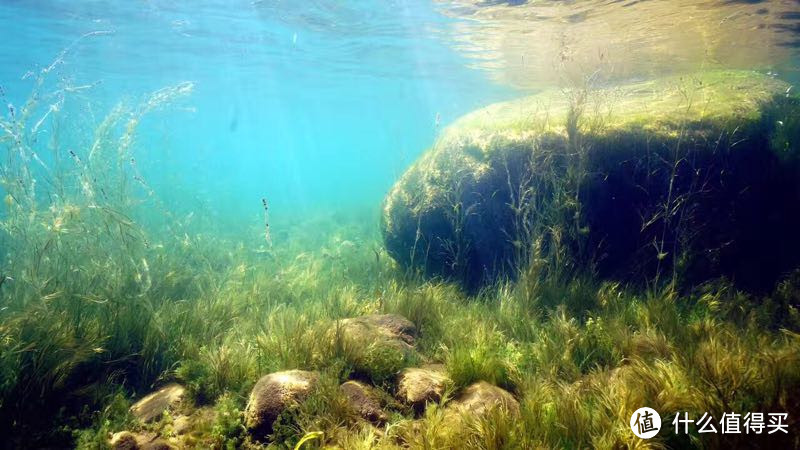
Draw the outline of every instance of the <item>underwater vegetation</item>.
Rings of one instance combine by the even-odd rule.
[[[601,91],[598,106],[578,91],[532,115],[529,98],[463,117],[402,179],[386,200],[382,225],[378,207],[306,219],[282,235],[280,221],[271,224],[267,246],[263,222],[229,236],[166,211],[132,159],[138,125],[144,116],[191,94],[191,83],[157,91],[136,106],[121,103],[99,122],[86,147],[66,148],[54,133],[41,142],[41,123],[69,125],[70,116],[59,115],[69,89],[46,93],[43,79],[27,104],[0,120],[4,203],[0,232],[3,253],[0,289],[0,432],[6,448],[553,448],[670,448],[797,447],[800,406],[800,273],[797,269],[797,198],[797,101],[781,82],[750,73],[720,72],[671,81],[671,90],[640,84],[633,92]],[[643,442],[627,426],[632,412],[645,404],[661,412],[665,425],[678,413],[787,412],[790,433],[752,435],[678,434],[668,425],[654,438]],[[138,219],[151,210],[164,211],[160,221]],[[780,212],[753,225],[755,215]]]
[[[573,263],[603,278],[645,284],[665,275],[683,285],[693,285],[724,275],[745,289],[770,289],[777,279],[800,264],[800,242],[795,235],[800,226],[800,210],[791,206],[800,203],[800,154],[798,148],[800,104],[786,83],[754,72],[711,71],[600,90],[580,87],[569,92],[550,92],[481,109],[457,121],[399,181],[385,200],[383,230],[388,251],[403,266],[456,280],[472,291],[506,276],[512,278],[533,258],[548,259],[559,268]]]

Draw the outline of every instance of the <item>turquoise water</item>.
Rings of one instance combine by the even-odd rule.
[[[190,97],[147,117],[140,128],[134,153],[143,176],[171,209],[211,214],[218,218],[260,222],[262,196],[270,201],[275,219],[304,210],[335,209],[350,205],[378,204],[395,179],[433,140],[440,127],[477,106],[513,96],[513,89],[490,82],[484,71],[467,67],[466,58],[447,45],[449,23],[455,21],[441,15],[433,4],[422,2],[350,2],[345,5],[335,2],[188,2],[174,5],[170,2],[120,3],[54,1],[50,2],[4,2],[0,7],[4,42],[0,51],[0,79],[5,92],[4,103],[20,106],[28,98],[33,81],[21,76],[48,66],[66,48],[63,61],[48,75],[46,83],[55,87],[63,77],[70,86],[93,86],[66,99],[64,113],[80,118],[80,124],[65,130],[78,156],[86,153],[81,143],[101,117],[123,98],[137,100],[158,89],[188,81],[195,85]]]
[[[729,382],[741,414],[749,407],[796,413],[800,366],[800,270],[800,243],[796,240],[800,125],[794,114],[800,107],[800,7],[796,0],[499,0],[287,1],[277,0],[132,1],[0,0],[0,448],[105,448],[113,432],[172,434],[171,416],[154,424],[133,423],[129,406],[168,381],[184,384],[194,405],[186,413],[197,436],[180,438],[186,448],[233,448],[251,440],[242,415],[254,384],[265,374],[296,368],[323,373],[331,402],[340,382],[365,378],[391,399],[398,370],[427,362],[444,364],[460,389],[482,380],[509,390],[527,412],[520,430],[488,427],[476,436],[506,433],[524,448],[632,446],[617,405],[634,400],[676,404],[692,398],[696,412],[729,403],[707,387]],[[327,445],[348,442],[443,448],[421,444],[439,416],[396,406],[380,437],[338,416],[336,403],[311,404],[299,427],[276,430],[271,442],[292,448],[302,437],[325,431]],[[374,342],[347,344],[339,334],[341,321],[373,314],[400,314],[419,328],[420,345],[407,355],[370,353]],[[768,286],[753,293],[738,292],[741,271]],[[695,252],[701,256],[690,266],[686,292],[680,290],[678,270]],[[690,442],[673,436],[655,443],[682,449]],[[693,435],[691,445],[725,446]],[[433,164],[413,166],[429,149]],[[747,379],[755,380],[753,390],[737,389]]]
[[[346,2],[320,1],[154,2],[134,3],[52,1],[14,2],[0,4],[3,44],[0,48],[0,82],[5,94],[2,102],[20,107],[30,95],[34,77],[22,78],[49,66],[63,52],[63,59],[45,79],[48,86],[91,86],[66,98],[62,117],[76,118],[60,135],[61,142],[81,155],[95,125],[119,100],[137,101],[153,91],[183,82],[193,82],[192,96],[147,117],[139,129],[134,153],[143,176],[172,210],[210,214],[214,221],[259,222],[262,196],[272,203],[275,219],[302,211],[378,204],[394,181],[434,140],[441,129],[460,115],[487,104],[551,86],[561,87],[598,71],[603,82],[644,77],[699,66],[747,67],[779,71],[788,81],[797,78],[796,57],[798,21],[791,2],[772,2],[768,9],[753,2],[683,2],[672,7],[645,2],[632,8],[602,1],[577,4],[554,2]],[[615,34],[615,20],[633,20],[625,34]],[[744,25],[768,30],[755,35],[735,31]],[[675,20],[658,20],[657,13]]]

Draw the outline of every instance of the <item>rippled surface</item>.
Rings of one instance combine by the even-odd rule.
[[[6,104],[22,105],[31,91],[31,78],[23,79],[24,73],[47,66],[65,49],[69,50],[49,81],[66,80],[67,86],[92,86],[69,97],[82,109],[64,114],[87,129],[75,129],[75,141],[91,133],[91,123],[122,98],[139,98],[154,90],[186,81],[194,82],[195,92],[186,108],[143,130],[142,142],[153,148],[169,147],[169,151],[142,155],[142,165],[156,177],[173,173],[181,179],[164,179],[164,185],[184,184],[206,202],[249,210],[265,192],[290,204],[329,204],[365,200],[377,204],[396,178],[433,142],[443,127],[462,115],[480,107],[549,87],[569,87],[588,81],[600,85],[706,68],[745,68],[778,73],[778,77],[797,84],[800,43],[800,5],[797,1],[737,2],[714,0],[627,1],[419,0],[410,1],[256,0],[177,2],[164,1],[95,3],[60,0],[29,2],[0,1],[0,83]]]
[[[754,0],[673,0],[667,1],[645,0],[537,1],[513,0],[455,0],[439,2],[444,14],[461,20],[455,23],[454,45],[473,60],[475,65],[489,71],[496,80],[523,88],[537,88],[549,85],[570,85],[591,76],[598,80],[613,81],[621,79],[642,78],[712,67],[742,68],[778,71],[787,78],[798,77],[798,52],[800,48],[800,2],[793,0],[762,1]]]
[[[113,34],[108,45],[88,46],[82,65],[104,75],[121,76],[148,70],[162,74],[202,65],[208,73],[233,67],[246,77],[264,76],[265,69],[290,79],[313,80],[336,88],[342,77],[397,79],[418,78],[458,81],[456,74],[466,65],[486,71],[494,81],[513,87],[527,89],[569,83],[595,73],[606,81],[654,76],[709,67],[750,68],[779,71],[787,77],[797,77],[800,48],[800,3],[796,0],[588,0],[584,1],[458,0],[364,2],[255,0],[231,2],[209,1],[177,5],[159,1],[102,5],[57,1],[39,3],[9,2],[0,8],[0,23],[8,23],[0,49],[1,73],[18,75],[22,67],[42,64],[39,53],[58,51],[70,39],[91,31],[106,30]],[[18,49],[35,42],[38,51],[20,55]],[[456,49],[464,59],[452,56],[446,49]],[[248,79],[251,89],[259,86]]]
[[[41,65],[82,34],[101,30],[108,32],[103,39],[95,39],[80,46],[81,58],[71,61],[88,76],[151,78],[166,74],[193,72],[196,67],[203,66],[202,74],[234,69],[247,82],[249,88],[258,88],[258,76],[275,74],[287,79],[313,79],[317,82],[335,83],[346,77],[397,79],[412,75],[416,78],[446,77],[464,66],[457,56],[449,54],[443,40],[453,19],[437,12],[430,2],[386,1],[378,5],[372,2],[319,0],[300,2],[275,0],[221,1],[212,0],[199,2],[124,2],[101,4],[65,1],[27,2],[8,2],[0,7],[0,24],[4,24],[4,43],[0,48],[0,73],[18,77],[27,70]]]
[[[353,1],[209,0],[186,2],[153,1],[96,3],[49,0],[40,2],[0,2],[0,86],[6,94],[0,102],[23,105],[31,89],[31,78],[21,79],[26,72],[48,66],[65,48],[70,49],[47,82],[65,79],[70,86],[93,86],[70,97],[81,110],[66,112],[67,116],[88,128],[73,137],[78,140],[91,133],[91,123],[122,99],[135,99],[166,86],[190,80],[196,88],[186,108],[160,120],[158,125],[143,127],[142,142],[149,148],[170,149],[142,155],[140,164],[156,178],[169,173],[180,179],[164,180],[164,185],[185,185],[205,203],[249,211],[264,194],[291,205],[331,205],[365,200],[377,204],[399,174],[434,140],[440,126],[475,108],[516,95],[510,88],[489,81],[484,71],[469,69],[469,59],[453,49],[449,31],[459,19],[442,14],[432,1]]]

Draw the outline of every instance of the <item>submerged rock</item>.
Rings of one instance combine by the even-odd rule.
[[[177,436],[183,435],[187,433],[191,430],[192,425],[191,420],[189,416],[179,416],[174,419],[172,427],[173,429],[173,434]]]
[[[142,450],[174,450],[176,446],[174,446],[165,440],[160,438],[149,442],[147,442],[143,445],[141,447]]]
[[[448,441],[470,434],[470,428],[485,419],[492,423],[499,419],[512,422],[518,419],[520,415],[520,406],[516,399],[508,392],[503,389],[483,381],[479,381],[463,389],[452,401],[448,402],[444,409],[442,419],[443,426],[439,427],[437,432]]]
[[[432,364],[417,368],[407,368],[402,371],[398,377],[397,390],[397,398],[401,401],[412,406],[417,412],[421,412],[425,407],[428,402],[438,402],[442,397],[446,389],[452,382],[446,373],[444,365],[438,364]]]
[[[447,411],[475,417],[484,415],[489,411],[495,408],[501,408],[509,414],[516,416],[520,413],[519,404],[515,398],[508,392],[503,389],[486,382],[482,381],[471,384],[466,388],[451,402],[447,406]]]
[[[174,410],[180,407],[185,397],[186,389],[182,386],[175,383],[171,383],[146,396],[131,406],[130,410],[133,415],[143,423],[150,422],[161,417],[163,413],[169,410]]]
[[[353,368],[356,373],[367,377],[377,384],[395,376],[401,369],[422,359],[421,355],[415,350],[415,341],[417,333],[415,325],[410,321],[401,316],[393,314],[372,314],[353,318],[344,319],[337,322],[333,330],[344,345],[351,350],[353,359]]]
[[[113,434],[109,442],[109,446],[114,450],[136,450],[140,448],[135,435],[128,431],[124,431]]]
[[[290,370],[266,375],[259,379],[251,392],[244,414],[245,426],[256,439],[262,439],[271,433],[274,422],[282,412],[290,406],[299,402],[309,395],[317,383],[318,375],[314,372],[299,370]]]
[[[134,433],[127,431],[124,431],[113,434],[108,443],[110,448],[114,450],[170,450],[174,448],[171,444],[152,433]]]
[[[518,100],[495,104],[467,115],[445,130],[432,149],[423,155],[392,188],[384,202],[382,228],[387,251],[403,266],[461,281],[470,290],[515,274],[531,261],[555,261],[561,268],[574,266],[594,269],[602,277],[639,281],[674,269],[681,282],[692,284],[724,274],[744,288],[769,288],[782,273],[800,264],[800,207],[800,104],[800,99],[790,94],[786,83],[758,73],[741,71],[713,71],[590,92],[574,92],[571,98],[561,92],[548,92]]]
[[[399,315],[393,314],[371,314],[354,318],[343,319],[339,322],[342,332],[346,339],[356,339],[368,342],[380,342],[408,350],[413,349],[417,332],[415,325],[407,319]]]
[[[351,380],[340,385],[340,389],[347,399],[351,408],[362,417],[371,422],[379,424],[385,423],[388,419],[388,414],[382,409],[380,398],[380,393],[373,387],[361,382]]]

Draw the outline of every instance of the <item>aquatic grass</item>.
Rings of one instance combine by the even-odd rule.
[[[353,411],[339,388],[339,377],[335,374],[331,374],[323,372],[320,377],[315,388],[304,402],[292,406],[283,412],[277,420],[270,438],[273,443],[283,447],[293,448],[303,437],[312,433],[323,433],[323,439],[331,440],[346,432],[348,423],[355,422],[356,418]]]
[[[512,390],[514,389],[515,372],[521,355],[513,343],[509,343],[504,335],[493,328],[486,328],[473,318],[471,323],[467,326],[462,325],[457,327],[463,330],[460,334],[452,336],[453,341],[448,344],[444,352],[447,371],[456,388],[462,388],[478,381],[485,381]]]
[[[307,446],[327,445],[348,448],[634,448],[644,446],[626,428],[631,412],[643,404],[658,409],[667,424],[678,410],[697,416],[706,411],[785,411],[796,418],[800,383],[800,275],[792,272],[768,294],[745,294],[723,279],[683,292],[668,282],[640,286],[602,281],[591,271],[577,271],[569,256],[568,238],[580,235],[583,224],[575,215],[580,173],[572,173],[574,184],[556,193],[554,202],[523,213],[562,217],[563,226],[544,230],[548,239],[519,241],[519,252],[527,254],[516,281],[502,280],[478,292],[466,292],[447,280],[428,280],[400,270],[383,252],[372,209],[345,218],[327,213],[289,225],[273,223],[274,247],[260,250],[262,223],[232,229],[186,223],[169,214],[166,223],[139,220],[145,208],[161,208],[131,157],[136,154],[135,131],[144,113],[187,94],[185,84],[147,96],[140,107],[117,106],[98,125],[89,149],[77,148],[74,157],[57,141],[52,148],[64,164],[44,167],[32,153],[38,120],[34,103],[23,108],[16,123],[3,118],[1,140],[10,158],[0,177],[12,201],[0,220],[0,242],[6,252],[0,270],[14,279],[0,284],[0,424],[15,447],[103,446],[109,432],[139,428],[127,412],[129,404],[163,382],[177,380],[186,385],[194,402],[217,413],[195,418],[198,431],[186,441],[201,447],[259,446],[245,437],[240,416],[247,392],[259,377],[274,370],[302,368],[322,372],[320,388],[308,401],[286,413],[276,429],[278,443],[291,446],[310,433],[324,432],[324,442],[308,442]],[[446,410],[450,395],[415,420],[410,411],[394,407],[389,423],[382,430],[367,426],[348,409],[337,385],[354,374],[366,374],[387,389],[399,368],[424,361],[444,363],[457,389],[482,379],[510,389],[521,404],[521,417],[515,421],[499,412],[466,423],[463,434],[452,433]],[[375,312],[402,314],[418,327],[419,361],[343,338],[337,320]],[[728,446],[738,444],[695,434],[681,438],[667,432],[646,444],[651,447]],[[790,436],[776,449],[797,446]],[[63,118],[54,110],[43,123]]]
[[[134,317],[151,309],[158,317],[149,333],[152,350],[169,347],[173,360],[203,368],[200,376],[185,380],[207,390],[204,401],[214,403],[228,391],[242,393],[261,374],[282,368],[310,368],[334,370],[333,379],[341,380],[360,348],[347,348],[340,339],[325,340],[337,318],[380,310],[408,315],[421,327],[420,348],[434,360],[444,361],[460,386],[482,378],[511,388],[522,402],[523,425],[511,427],[500,418],[490,418],[471,427],[468,443],[475,447],[507,443],[536,447],[610,445],[637,445],[620,424],[630,408],[642,403],[670,411],[679,408],[700,412],[723,400],[751,409],[767,400],[769,404],[785,405],[795,380],[797,352],[790,334],[774,334],[766,343],[753,337],[770,333],[754,325],[747,333],[726,331],[727,323],[739,323],[738,308],[729,313],[721,306],[728,295],[746,299],[727,288],[716,290],[710,287],[695,300],[668,292],[644,295],[612,283],[598,285],[586,310],[574,316],[567,304],[542,305],[502,286],[471,300],[451,284],[422,282],[417,285],[390,285],[383,290],[383,300],[374,299],[368,288],[317,285],[314,296],[305,297],[307,287],[298,291],[274,281],[271,274],[258,275],[246,268],[242,274],[214,278],[220,288],[194,291],[195,298],[160,302],[129,313]],[[295,442],[304,432],[326,430],[326,442],[365,442],[366,448],[393,448],[395,443],[357,428],[354,417],[337,413],[334,404],[306,413],[306,428],[285,427],[287,442]],[[456,446],[440,433],[431,410],[429,427],[407,425],[402,440],[413,445]],[[766,380],[748,392],[739,392],[734,399],[705,392],[711,382],[728,388],[742,385],[733,375],[757,366],[764,367],[752,379]],[[694,360],[680,354],[706,359],[712,366],[695,373]],[[143,363],[135,351],[128,354],[128,364]],[[714,357],[736,347],[735,357]],[[123,327],[114,330],[117,340],[126,335]],[[235,272],[238,257],[233,257],[228,266]],[[764,359],[741,356],[761,352]],[[521,317],[531,317],[531,323],[517,323]],[[724,347],[712,352],[718,338]],[[397,428],[408,419],[395,418]],[[270,288],[272,296],[259,295]],[[577,292],[568,286],[561,292]],[[132,318],[124,321],[134,329]]]
[[[464,293],[456,285],[439,282],[423,282],[418,279],[414,281],[407,281],[401,285],[397,280],[390,283],[381,297],[382,311],[388,313],[395,313],[407,318],[415,324],[420,335],[417,344],[423,351],[432,352],[437,348],[446,331],[444,327],[459,311],[458,305],[464,305],[468,303]]]
[[[391,429],[390,437],[395,439],[409,448],[431,449],[438,448],[448,448],[448,441],[446,433],[449,424],[446,422],[445,409],[439,404],[433,403],[427,407],[420,421],[402,420],[398,421]]]
[[[123,392],[116,392],[103,401],[104,407],[99,411],[93,412],[90,419],[95,425],[94,427],[75,431],[75,448],[82,450],[93,450],[105,449],[108,444],[108,436],[117,430],[127,428],[133,425],[136,422],[129,410],[130,403],[126,396]]]
[[[242,422],[242,416],[241,403],[229,394],[225,394],[218,399],[215,405],[215,419],[209,435],[209,439],[212,446],[216,448],[234,449],[240,447],[244,440],[245,428]]]
[[[175,371],[175,376],[184,383],[196,401],[200,403],[212,402],[227,392],[234,392],[244,396],[246,389],[251,387],[258,374],[251,349],[241,342],[227,342],[200,347],[197,356],[193,357],[188,354],[184,355]]]

